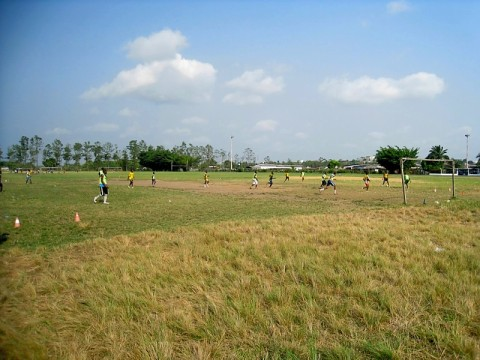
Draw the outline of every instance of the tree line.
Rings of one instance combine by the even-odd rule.
[[[43,139],[37,135],[32,137],[22,136],[18,143],[8,147],[6,161],[1,161],[2,166],[6,165],[12,168],[62,167],[69,170],[92,170],[101,167],[119,167],[125,170],[132,169],[147,168],[157,170],[185,170],[201,168],[216,167],[222,169],[242,169],[257,163],[256,155],[252,149],[246,148],[241,155],[233,155],[222,149],[214,149],[211,145],[197,146],[183,142],[179,145],[170,149],[160,146],[147,145],[144,140],[131,140],[125,148],[119,149],[117,145],[108,142],[102,143],[98,141],[93,142],[89,141],[63,144],[61,140],[56,139],[51,143],[44,144]],[[399,171],[401,158],[419,158],[419,149],[394,146],[387,146],[376,150],[376,162],[390,172]],[[302,161],[302,166],[310,168],[339,168],[342,164],[341,160],[328,160],[321,157],[317,160]],[[447,150],[437,144],[430,149],[427,159],[448,159]],[[423,171],[438,172],[443,170],[450,165],[440,162],[424,162],[420,163]],[[465,166],[465,160],[456,160],[455,167],[460,168]],[[404,165],[406,170],[416,165],[413,161],[407,161]],[[280,163],[279,161],[273,162],[268,155],[263,159],[264,163]],[[284,164],[300,163],[288,159]],[[4,153],[0,147],[0,160]],[[480,152],[476,158],[480,164]],[[359,163],[353,159],[350,164]]]
[[[18,142],[7,149],[6,158],[0,164],[15,168],[61,167],[68,169],[77,169],[90,170],[102,167],[120,167],[125,170],[130,169],[138,169],[144,167],[157,170],[167,170],[201,168],[221,165],[230,168],[230,159],[235,162],[236,168],[239,163],[243,167],[256,163],[256,156],[252,149],[246,148],[241,155],[236,154],[232,156],[223,149],[214,149],[211,145],[199,146],[183,142],[169,150],[162,146],[147,145],[144,140],[131,140],[125,148],[121,149],[115,144],[108,142],[102,143],[98,140],[93,143],[89,141],[63,144],[61,140],[56,139],[51,143],[44,144],[43,139],[37,135],[32,137],[22,136]],[[0,147],[0,159],[3,159],[3,152]]]

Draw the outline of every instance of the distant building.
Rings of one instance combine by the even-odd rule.
[[[371,156],[364,156],[359,158],[358,161],[359,162],[364,164],[373,163],[376,161],[376,157],[373,155],[369,155]]]
[[[268,164],[260,163],[262,164],[257,164],[251,167],[254,170],[260,171],[265,170],[272,170],[270,171],[279,170],[283,170],[283,171],[287,170],[291,170],[295,168],[296,172],[298,168],[302,169],[302,165],[286,165],[272,164]]]

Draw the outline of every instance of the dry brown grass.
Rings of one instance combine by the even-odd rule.
[[[0,342],[3,357],[17,359],[51,358],[62,359],[131,359],[372,358],[424,359],[441,358],[478,358],[480,331],[480,268],[478,211],[460,210],[453,212],[449,207],[411,208],[322,214],[265,220],[233,221],[167,232],[149,231],[127,237],[101,238],[52,250],[38,249],[33,253],[13,247],[3,255],[0,270],[2,280]]]

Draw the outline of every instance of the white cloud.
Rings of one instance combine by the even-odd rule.
[[[125,47],[128,57],[140,61],[149,61],[173,59],[181,48],[187,47],[187,39],[178,31],[174,31],[167,29],[153,34],[148,37],[139,37],[128,43]]]
[[[209,137],[205,136],[197,136],[192,138],[192,143],[199,144],[208,144],[212,141],[211,140]]]
[[[238,105],[254,104],[258,104],[263,103],[263,98],[261,95],[255,94],[250,94],[243,92],[233,92],[235,93],[230,93],[224,96],[223,101],[223,102]]]
[[[188,125],[200,125],[208,123],[208,121],[207,120],[200,117],[197,117],[196,116],[187,118],[181,120],[181,123]]]
[[[143,124],[138,121],[132,121],[127,127],[123,128],[122,129],[122,133],[118,135],[120,138],[125,139],[131,139],[136,137],[140,138],[148,134],[149,132],[145,127]]]
[[[210,64],[191,59],[185,59],[176,51],[186,45],[186,40],[180,32],[174,32],[170,30],[165,30],[147,37],[138,38],[126,46],[129,57],[144,61],[133,68],[120,71],[113,80],[98,87],[91,88],[82,94],[82,98],[90,100],[127,96],[146,99],[157,103],[183,101],[192,102],[209,100],[211,91],[216,77],[216,69]]]
[[[300,139],[305,139],[309,136],[306,133],[302,132],[298,132],[294,134],[295,138]]]
[[[379,132],[373,131],[368,134],[370,138],[371,138],[375,140],[380,140],[384,138],[385,136],[385,134],[381,132]]]
[[[434,74],[419,72],[400,79],[384,78],[378,78],[376,79],[366,76],[353,80],[349,80],[346,78],[338,78],[328,79],[321,83],[319,88],[320,93],[344,102],[351,103],[368,103],[373,104],[405,98],[432,98],[443,92],[445,88],[445,84],[443,79]]]
[[[263,120],[258,122],[257,122],[254,127],[254,130],[261,131],[266,131],[270,132],[275,131],[279,123],[273,120]]]
[[[116,131],[120,128],[119,127],[117,124],[109,123],[97,123],[93,125],[86,128],[88,131],[95,132],[109,132]]]
[[[166,134],[175,135],[180,134],[187,135],[191,134],[191,130],[187,128],[180,128],[176,127],[178,128],[170,128],[165,130],[164,133]]]
[[[56,127],[56,128],[49,130],[46,131],[46,134],[51,135],[64,135],[69,134],[72,132],[69,130],[64,128],[60,128]]]
[[[100,110],[96,107],[94,107],[90,109],[90,114],[93,115],[98,115],[100,114]]]
[[[133,117],[137,115],[137,113],[129,108],[127,107],[122,109],[121,109],[118,114],[123,117]]]
[[[283,78],[281,77],[273,78],[265,75],[263,70],[260,69],[252,71],[246,71],[239,77],[227,82],[227,86],[237,89],[256,92],[262,94],[269,94],[281,91],[283,88]]]
[[[183,59],[181,55],[177,55],[173,60],[155,61],[150,63],[137,65],[134,69],[121,71],[112,81],[97,88],[93,88],[85,92],[82,97],[86,99],[98,99],[110,97],[130,96],[134,96],[158,102],[187,101],[201,101],[210,99],[210,90],[215,81],[216,71],[212,65],[194,60]]]
[[[226,83],[227,87],[234,89],[235,91],[226,95],[223,99],[223,102],[241,105],[251,103],[262,103],[264,99],[264,96],[274,94],[282,91],[284,87],[284,82],[281,76],[276,77],[266,76],[265,72],[261,69],[244,72],[241,76],[231,80]]]
[[[411,7],[409,3],[405,1],[399,0],[401,1],[392,1],[387,4],[387,9],[388,13],[394,14],[411,11]]]

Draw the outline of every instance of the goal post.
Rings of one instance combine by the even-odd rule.
[[[407,204],[407,200],[405,184],[404,169],[404,162],[407,161],[419,161],[440,162],[448,162],[452,164],[452,198],[455,198],[455,160],[449,159],[438,159],[416,158],[401,158],[400,161],[402,184],[402,186],[404,203],[405,205]]]

